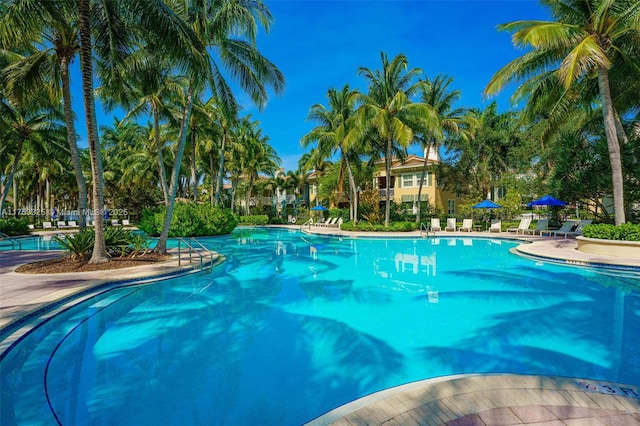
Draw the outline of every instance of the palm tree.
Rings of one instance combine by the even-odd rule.
[[[248,143],[245,147],[244,158],[242,166],[244,175],[248,180],[248,187],[246,195],[246,214],[250,215],[250,196],[252,192],[254,183],[258,178],[260,174],[264,174],[273,176],[280,166],[280,160],[272,146],[269,143],[269,136],[263,135],[259,126],[259,122],[255,120],[250,128],[250,132],[246,141]]]
[[[357,111],[358,122],[362,136],[368,128],[374,128],[385,145],[383,149],[385,157],[386,183],[385,214],[385,226],[389,226],[391,167],[394,149],[398,147],[406,148],[413,142],[416,134],[422,129],[432,127],[432,123],[437,123],[434,110],[428,105],[411,101],[412,97],[417,94],[419,89],[424,86],[424,82],[414,80],[421,72],[419,68],[408,69],[408,59],[402,54],[398,55],[390,62],[386,54],[381,52],[382,70],[373,70],[363,67],[359,67],[359,74],[364,76],[369,82],[368,95],[356,93],[356,97],[362,104]]]
[[[621,63],[629,60],[627,42],[633,45],[640,35],[640,4],[635,0],[608,1],[604,0],[544,0],[543,4],[549,7],[556,21],[517,21],[499,26],[500,30],[512,32],[514,44],[519,47],[533,47],[531,51],[509,63],[494,75],[485,89],[487,95],[495,94],[511,81],[525,81],[545,72],[553,65],[557,66],[555,73],[559,83],[567,90],[575,84],[584,85],[593,76],[597,76],[600,100],[611,165],[615,221],[617,225],[625,222],[624,194],[620,148],[618,135],[621,127],[617,123],[610,83],[610,72]]]
[[[270,13],[265,5],[260,1],[245,2],[237,1],[220,2],[210,0],[197,2],[187,1],[170,2],[176,12],[193,29],[201,43],[214,50],[221,61],[238,80],[242,89],[248,92],[254,102],[260,107],[264,106],[267,98],[266,85],[271,85],[278,94],[283,88],[284,79],[277,67],[260,54],[255,47],[258,23],[268,31],[271,19]],[[171,176],[169,191],[169,203],[166,210],[162,231],[155,249],[158,252],[166,252],[166,244],[172,216],[180,169],[185,146],[193,103],[204,87],[202,76],[192,75],[186,92],[185,103],[176,150],[175,161]],[[208,67],[199,70],[204,72],[214,94],[221,102],[233,108],[236,104],[234,97],[216,62],[210,56]],[[245,38],[232,38],[236,36]]]
[[[353,117],[355,109],[355,103],[353,93],[347,84],[339,91],[333,88],[328,90],[329,107],[317,103],[310,108],[308,119],[321,123],[301,139],[302,146],[306,146],[315,141],[324,148],[333,152],[340,151],[341,166],[337,192],[342,193],[343,169],[347,169],[349,184],[351,189],[350,206],[351,220],[357,221],[357,190],[349,158],[353,156],[354,145],[357,141],[355,134]]]
[[[439,74],[432,81],[427,77],[420,93],[420,98],[422,102],[430,106],[436,114],[437,122],[435,126],[431,128],[423,129],[418,139],[419,139],[425,152],[425,159],[422,170],[419,184],[416,223],[420,223],[421,209],[421,196],[423,185],[427,171],[429,153],[431,149],[439,150],[439,145],[447,134],[452,135],[458,134],[461,127],[464,127],[465,121],[465,109],[461,108],[452,109],[454,104],[459,98],[461,93],[459,90],[450,90],[449,87],[454,79],[445,75]]]
[[[16,38],[22,38],[23,42],[31,41],[34,51],[30,54],[13,63],[3,71],[7,76],[10,87],[16,84],[21,84],[31,87],[35,85],[49,84],[52,93],[57,93],[61,87],[68,143],[78,191],[78,207],[79,213],[78,224],[81,230],[86,227],[87,189],[86,182],[83,175],[77,146],[70,83],[69,65],[79,50],[78,31],[71,23],[73,19],[71,11],[65,8],[59,9],[62,15],[47,13],[30,15],[36,22],[30,22],[26,28],[18,24],[25,22],[15,16],[24,13],[20,10],[19,2],[14,2],[4,12],[0,21],[0,45],[15,46]]]

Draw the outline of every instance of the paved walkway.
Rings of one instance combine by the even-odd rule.
[[[314,426],[331,424],[338,425],[508,425],[525,424],[548,425],[619,425],[640,426],[640,386],[564,378],[510,375],[464,375],[421,381],[382,391],[357,400],[331,411],[309,423]],[[91,290],[115,281],[157,276],[193,269],[191,265],[177,266],[177,260],[148,266],[77,274],[31,275],[13,272],[18,265],[59,256],[59,252],[18,252],[0,251],[0,340],[0,353],[16,338],[28,330],[27,317],[49,305],[61,303],[79,293],[92,294]],[[491,234],[485,232],[457,233],[438,233],[437,237],[463,237],[515,238],[527,243],[516,247],[516,254],[571,263],[592,263],[630,266],[640,268],[640,259],[588,255],[577,251],[576,240],[533,236],[516,236],[507,233]],[[304,231],[316,234],[383,238],[398,237],[398,233],[346,233],[333,228],[313,227]],[[421,237],[420,232],[402,233],[401,237]],[[24,322],[26,327],[15,326]],[[298,230],[300,226],[287,226]]]

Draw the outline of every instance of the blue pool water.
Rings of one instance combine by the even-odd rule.
[[[74,307],[37,328],[0,360],[2,403],[1,424],[107,424],[153,424],[298,425],[351,400],[388,387],[426,378],[462,373],[502,372],[570,376],[640,385],[640,294],[638,277],[537,262],[508,253],[515,243],[489,239],[436,238],[415,240],[313,238],[291,230],[237,229],[231,236],[201,239],[205,245],[229,257],[214,273],[187,276],[146,285],[118,288]]]
[[[0,251],[5,250],[60,250],[64,249],[54,239],[52,236],[31,236],[27,237],[17,237],[13,239],[14,243],[12,245],[10,240],[0,242]]]

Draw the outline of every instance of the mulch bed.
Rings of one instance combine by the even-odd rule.
[[[24,265],[17,268],[16,272],[32,274],[48,274],[78,272],[85,272],[111,270],[139,266],[144,266],[167,261],[173,257],[170,255],[155,253],[149,253],[132,259],[128,258],[113,257],[111,261],[97,264],[90,264],[86,261],[71,260],[68,256],[60,258],[37,262]]]

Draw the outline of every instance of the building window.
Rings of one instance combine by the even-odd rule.
[[[455,200],[453,199],[449,199],[448,202],[448,214],[451,215],[455,215]]]
[[[429,173],[426,173],[423,182],[423,187],[433,186],[433,174]],[[416,174],[416,182],[418,182],[420,181],[421,173],[417,173],[419,174]]]
[[[401,188],[411,188],[415,186],[414,183],[414,175],[412,174],[403,174],[401,177]]]
[[[311,187],[311,194],[317,194],[317,189],[316,184],[312,184]]]

